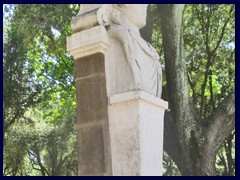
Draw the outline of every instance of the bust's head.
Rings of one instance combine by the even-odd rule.
[[[136,32],[138,31],[146,25],[146,21],[147,11],[148,4],[114,4],[108,5],[110,4],[105,4],[100,9],[98,13],[98,19],[100,23],[104,25],[108,25],[112,23],[121,25]]]
[[[133,24],[139,28],[139,29],[143,28],[146,24],[147,9],[148,5],[149,4],[115,4],[117,5],[113,5],[113,9],[118,10],[120,14],[119,13],[122,23],[125,24],[123,23],[129,24],[129,23]]]

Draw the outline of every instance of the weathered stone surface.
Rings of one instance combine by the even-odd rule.
[[[67,43],[68,51],[75,57],[77,100],[78,136],[78,175],[161,175],[163,142],[163,120],[164,110],[167,109],[168,104],[160,99],[162,89],[161,78],[161,67],[159,63],[159,56],[154,48],[140,37],[139,29],[145,25],[147,4],[113,4],[95,5],[87,4],[82,6],[82,8],[72,24],[74,34],[67,39]]]
[[[104,175],[105,171],[105,164],[104,149],[103,128],[101,124],[95,124],[97,125],[85,126],[79,127],[78,132],[78,174],[81,175]]]
[[[78,165],[79,169],[78,174],[81,175],[102,175],[111,174],[111,164],[109,132],[108,127],[107,99],[106,84],[105,71],[104,54],[98,53],[90,56],[86,56],[80,59],[76,60],[75,64],[76,68],[76,78],[77,100],[77,111],[78,133]]]
[[[73,31],[73,33],[79,32],[81,31],[95,26],[98,25],[97,16],[97,12],[100,6],[101,8],[102,4],[81,4],[80,10],[77,16],[75,16],[72,20],[71,27]]]
[[[119,104],[112,104],[109,108],[109,118],[111,146],[112,157],[113,175],[118,176],[136,176],[141,175],[140,168],[140,161],[141,157],[140,150],[141,152],[140,141],[140,133],[139,128],[140,124],[140,120],[138,116],[138,101],[129,101]]]
[[[93,75],[93,77],[85,79],[82,79],[76,82],[77,88],[78,88],[77,95],[77,101],[78,101],[80,106],[82,106],[82,107],[90,110],[93,112],[103,108],[104,104],[106,105],[107,100],[107,96],[105,92],[104,94],[104,89],[106,89],[106,85],[104,82],[104,75],[102,74],[95,74],[97,75]],[[85,97],[83,97],[83,95],[88,95]]]
[[[109,45],[109,40],[108,35],[106,29],[102,26],[91,27],[90,29],[75,33],[68,37],[67,38],[67,50],[73,55],[75,59],[78,59],[87,56],[92,55],[96,53],[101,53],[106,54],[107,49]]]
[[[104,56],[102,53],[97,53],[90,56],[87,56],[80,59],[75,60],[76,78],[79,78],[95,74],[105,73]]]
[[[130,175],[135,176],[139,175],[144,176],[157,176],[162,175],[162,164],[163,142],[163,120],[164,110],[168,107],[168,103],[147,93],[137,91],[135,92],[129,92],[112,96],[110,97],[109,118],[112,160],[113,174],[119,176]]]
[[[80,59],[75,62],[76,70],[76,77],[77,99],[77,112],[78,122],[82,124],[87,123],[94,121],[105,119],[107,118],[107,102],[106,83],[104,69],[105,69],[104,64],[104,55],[100,53],[89,56]]]

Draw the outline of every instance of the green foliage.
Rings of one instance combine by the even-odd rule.
[[[185,55],[188,67],[188,77],[190,90],[192,99],[193,99],[195,111],[199,113],[197,115],[199,119],[202,119],[208,117],[225,97],[235,89],[235,36],[235,9],[234,5],[215,5],[209,4],[203,5],[187,5],[185,10],[184,19],[184,31]],[[231,139],[224,143],[217,156],[217,161],[216,166],[218,175],[235,175],[235,158],[234,151],[235,147],[231,145],[229,149],[229,144],[235,144],[235,140]],[[227,156],[222,154],[228,154],[228,158]],[[229,167],[225,164],[230,164]]]
[[[184,31],[185,55],[188,67],[188,77],[190,86],[190,90],[194,103],[195,110],[199,113],[199,118],[205,118],[211,114],[222,100],[225,97],[234,89],[235,71],[235,59],[234,55],[235,51],[235,18],[234,20],[235,9],[234,5],[213,5],[187,5],[184,16]]]
[[[14,14],[12,21],[13,26],[18,27],[18,31],[24,35],[24,43],[28,48],[28,55],[29,59],[28,66],[29,69],[34,72],[35,76],[35,81],[39,82],[44,90],[44,94],[45,100],[53,98],[50,94],[60,92],[60,96],[64,97],[68,96],[70,92],[74,95],[75,88],[74,87],[74,68],[73,60],[66,51],[66,37],[71,34],[71,28],[70,26],[72,17],[75,16],[78,10],[78,5],[18,5],[15,9]],[[68,89],[68,93],[64,93],[66,89]],[[27,13],[25,13],[27,9]]]
[[[72,17],[78,12],[79,5],[22,5],[6,6],[5,11],[4,26],[5,31],[4,38],[4,121],[5,138],[4,141],[4,175],[77,175],[76,144],[75,90],[73,60],[66,51],[66,36],[71,34],[70,22]]]
[[[163,171],[162,169],[163,173],[162,171],[163,176],[181,176],[181,173],[176,165],[169,155],[168,155],[166,151],[164,151],[163,154]]]
[[[5,133],[12,124],[16,121],[22,117],[27,108],[32,106],[38,103],[41,99],[38,95],[42,93],[40,87],[38,83],[32,83],[32,74],[28,72],[28,69],[26,65],[28,60],[27,53],[27,48],[24,46],[22,44],[24,37],[23,35],[19,33],[15,27],[11,27],[6,32],[6,40],[4,45],[3,62],[3,75],[4,91],[3,96],[4,100],[3,104],[4,110],[4,131]]]
[[[183,31],[185,60],[186,60],[188,71],[188,79],[190,92],[190,96],[192,97],[195,111],[197,112],[196,117],[198,119],[205,119],[216,109],[219,104],[235,87],[235,37],[235,9],[234,5],[217,5],[205,4],[197,5],[186,5],[184,15],[184,24]],[[218,154],[216,159],[222,158],[221,163],[217,159],[217,171],[218,175],[228,174],[229,175],[234,175],[232,169],[235,169],[235,163],[231,163],[235,161],[235,156],[228,157],[221,155],[230,152],[234,152],[235,147],[231,145],[231,150],[226,150],[227,145],[223,145]],[[150,9],[152,13],[153,21],[152,39],[153,43],[160,55],[160,59],[164,69],[162,41],[162,37],[160,28],[159,15],[158,10],[156,5],[152,5]],[[163,171],[165,175],[171,174],[172,175],[178,175],[178,171],[175,171],[176,164],[175,166],[168,155],[164,152],[164,167]],[[232,167],[228,171],[228,167],[223,162],[227,165],[229,161]],[[167,82],[163,79],[163,85]]]
[[[24,121],[19,122],[14,124],[11,129],[7,136],[11,137],[11,140],[9,137],[4,147],[4,175],[32,175],[76,175],[76,169],[77,165],[76,156],[76,136],[75,138],[76,131],[75,114],[72,112],[66,117],[64,122],[57,125],[54,125],[45,121],[42,119],[43,115],[42,111],[34,110],[30,110],[26,112],[24,118],[27,119],[31,119],[31,123]]]

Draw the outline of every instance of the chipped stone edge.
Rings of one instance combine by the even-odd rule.
[[[67,38],[67,51],[69,51],[72,56],[76,59],[83,58],[81,57],[87,56],[100,52],[104,54],[106,54],[109,44],[109,38],[106,29],[102,26],[96,26],[96,27],[76,33],[75,33]]]
[[[123,103],[128,101],[141,100],[154,105],[159,106],[165,110],[169,109],[168,108],[168,102],[161,99],[157,98],[154,96],[143,91],[132,91],[124,93],[123,93],[111,96],[108,98],[108,102],[110,106],[114,104]]]

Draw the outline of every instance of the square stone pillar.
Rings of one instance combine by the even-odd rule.
[[[110,97],[109,104],[109,118],[111,146],[112,160],[112,167],[113,175],[120,176],[162,176],[163,137],[163,129],[164,125],[163,122],[164,112],[168,107],[168,103],[147,93],[140,91],[134,91],[115,95]]]
[[[106,85],[105,62],[105,55],[108,45],[108,37],[105,28],[101,26],[96,26],[89,29],[74,33],[72,36],[68,37],[67,42],[68,51],[73,55],[75,60],[76,76],[77,109],[77,117],[78,129],[77,133],[78,149],[77,147],[78,155],[78,175],[112,175],[111,168],[110,138],[108,120],[108,112],[107,110],[108,102]]]
[[[125,54],[121,43],[115,39],[109,38],[107,30],[103,26],[99,25],[96,17],[97,11],[102,5],[87,4],[81,6],[82,9],[72,22],[73,35],[67,38],[67,47],[70,54],[74,56],[75,61],[76,75],[77,113],[78,133],[77,131],[78,151],[78,175],[104,175],[125,176],[130,175],[135,176],[140,175],[142,176],[149,175],[153,176],[162,174],[163,134],[163,122],[164,112],[168,107],[168,103],[145,92],[141,91],[128,91],[125,87],[129,86],[129,81],[125,81],[124,78],[128,80],[129,71],[120,71],[129,68],[127,61],[124,63]],[[119,88],[119,83],[123,83],[124,87]],[[116,70],[119,70],[117,75]]]

